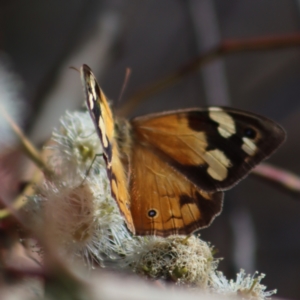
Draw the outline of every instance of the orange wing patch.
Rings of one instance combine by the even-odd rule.
[[[217,215],[221,212],[222,206],[223,192],[212,193],[208,193],[198,188],[167,164],[160,159],[150,148],[137,143],[134,148],[134,154],[132,157],[132,169],[130,189],[131,199],[131,210],[137,235],[154,235],[167,236],[171,234],[186,234],[200,228],[208,226]]]
[[[132,215],[130,209],[130,197],[128,191],[128,186],[127,182],[128,182],[126,175],[124,166],[121,161],[119,151],[115,143],[112,148],[112,152],[111,171],[107,168],[109,178],[111,178],[111,188],[112,196],[115,198],[121,212],[124,215],[126,224],[129,230],[133,233],[135,233],[135,229],[133,223]]]
[[[210,146],[205,130],[199,131],[194,130],[190,127],[188,114],[181,112],[176,114],[163,114],[148,118],[147,117],[134,119],[132,122],[137,141],[145,141],[151,145],[160,152],[159,155],[164,157],[167,162],[185,176],[189,180],[199,187],[207,191],[217,191],[215,182],[221,182],[227,179],[228,175],[228,171],[232,166],[232,162],[221,149],[208,149]],[[188,171],[182,172],[182,166]],[[205,178],[209,182],[200,182]]]
[[[191,165],[206,164],[203,155],[207,146],[206,133],[193,131],[189,128],[188,121],[185,115],[179,115],[175,114],[163,115],[161,117],[153,118],[138,118],[133,120],[133,126],[140,135],[136,138],[138,139],[142,138],[156,147],[160,149],[175,160],[183,164]]]

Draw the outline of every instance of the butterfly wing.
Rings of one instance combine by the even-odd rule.
[[[92,119],[95,125],[96,130],[101,142],[107,167],[107,172],[111,185],[111,192],[117,203],[121,212],[124,216],[128,229],[134,233],[134,229],[132,217],[130,210],[130,198],[128,191],[125,169],[121,161],[118,146],[115,137],[115,126],[113,116],[111,110],[104,94],[100,88],[91,69],[86,65],[81,66],[81,78],[85,92],[87,105]]]
[[[217,215],[221,212],[222,206],[223,192],[208,193],[200,189],[166,163],[157,155],[153,149],[141,143],[136,143],[133,150],[131,181],[130,187],[131,201],[131,208],[136,234],[141,235],[151,235],[168,236],[172,234],[187,234],[192,232],[199,228],[208,226]]]
[[[221,210],[222,191],[231,187],[248,174],[251,169],[275,150],[284,140],[285,134],[282,128],[274,122],[260,116],[234,109],[213,107],[205,109],[196,109],[150,115],[132,120],[133,147],[132,164],[131,197],[131,209],[137,234],[151,234],[168,235],[172,233],[182,233],[187,234],[201,227],[208,225],[211,221]],[[190,199],[185,202],[181,199]]]
[[[136,141],[148,144],[171,166],[200,188],[206,191],[216,191],[225,190],[231,187],[248,174],[252,168],[272,153],[285,140],[285,132],[278,124],[266,118],[251,113],[229,108],[212,107],[205,109],[196,109],[150,115],[137,118],[132,121]]]

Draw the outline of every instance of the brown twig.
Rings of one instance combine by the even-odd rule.
[[[242,39],[229,39],[224,41],[218,46],[200,55],[178,69],[174,72],[156,81],[151,83],[145,87],[138,90],[134,93],[132,97],[117,110],[117,114],[121,116],[126,116],[138,106],[141,101],[157,93],[162,90],[174,85],[186,75],[191,73],[197,70],[204,65],[216,59],[228,54],[232,54],[241,52],[273,50],[283,48],[288,48],[298,46],[300,46],[300,33],[296,33],[294,34],[254,38]]]
[[[259,165],[253,170],[253,174],[269,182],[286,191],[288,191],[295,196],[299,197],[300,193],[300,177],[294,174],[283,169],[278,168],[266,163],[263,163]]]
[[[27,138],[20,128],[9,115],[6,111],[2,106],[0,106],[0,110],[1,114],[5,119],[8,123],[13,131],[19,139],[24,150],[26,155],[37,165],[37,167],[46,173],[50,176],[52,173],[48,168],[44,162],[39,152],[34,146]]]
[[[6,203],[5,203],[7,207],[3,209],[0,209],[0,220],[4,219],[12,214],[12,212],[16,211],[22,207],[27,203],[28,196],[33,195],[35,191],[34,187],[41,179],[43,175],[42,174],[40,170],[36,170],[34,175],[30,183],[26,186],[24,190],[14,201],[10,206]]]
[[[52,171],[48,168],[39,152],[34,146],[27,138],[20,128],[13,120],[2,106],[0,106],[0,110],[1,114],[9,124],[11,128],[19,139],[26,155],[34,162],[39,169],[35,173],[33,178],[33,182],[29,183],[26,188],[24,192],[16,198],[12,205],[7,205],[7,208],[0,210],[0,220],[10,216],[12,211],[16,211],[17,210],[27,203],[27,195],[33,194],[33,185],[41,178],[42,174],[40,170],[44,172],[45,175],[49,177],[53,175]]]

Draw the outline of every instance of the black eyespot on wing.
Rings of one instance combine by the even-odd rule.
[[[255,139],[255,138],[257,134],[257,132],[253,129],[249,127],[247,128],[245,128],[244,132],[244,136],[251,139]]]
[[[148,217],[153,218],[157,215],[157,211],[153,209],[152,209],[148,211]]]

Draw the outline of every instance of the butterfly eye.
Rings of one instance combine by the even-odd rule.
[[[152,218],[156,217],[158,213],[157,212],[155,209],[152,209],[148,211],[148,215],[151,219]]]
[[[244,131],[244,136],[251,139],[255,139],[256,135],[256,131],[251,128],[246,128]]]

